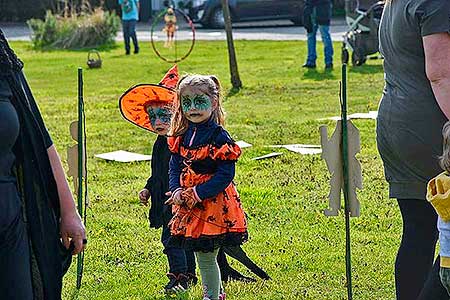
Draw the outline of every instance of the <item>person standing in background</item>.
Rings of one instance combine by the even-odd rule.
[[[140,5],[139,0],[118,0],[119,5],[121,6],[122,18],[122,25],[125,44],[126,55],[130,55],[130,38],[132,39],[134,47],[134,53],[137,54],[139,53],[139,49],[138,42],[136,34],[136,24],[139,19],[139,15]]]
[[[307,31],[307,47],[308,53],[307,60],[303,67],[312,69],[316,67],[316,61],[317,57],[316,48],[316,35],[318,29],[321,35],[324,46],[325,65],[325,69],[333,69],[333,46],[329,30],[332,12],[332,5],[331,0],[306,0],[305,3],[303,15],[304,26]]]

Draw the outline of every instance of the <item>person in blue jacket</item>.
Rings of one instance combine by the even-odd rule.
[[[134,47],[134,54],[139,54],[139,47],[135,28],[136,24],[139,19],[139,15],[140,5],[139,0],[118,0],[119,5],[121,6],[122,16],[122,23],[123,33],[125,45],[126,55],[130,55],[130,38],[132,39]]]

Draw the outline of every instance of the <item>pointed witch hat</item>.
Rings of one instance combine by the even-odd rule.
[[[166,74],[159,84],[139,84],[127,90],[119,99],[119,108],[123,117],[130,122],[142,128],[156,133],[156,130],[152,126],[147,111],[147,107],[151,104],[156,104],[156,103],[164,105],[171,106],[177,97],[176,91],[174,89],[178,81],[178,72],[177,65],[174,65]]]

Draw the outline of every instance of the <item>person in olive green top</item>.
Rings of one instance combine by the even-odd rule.
[[[442,131],[443,137],[443,153],[440,159],[440,165],[445,171],[429,181],[427,188],[427,199],[434,207],[438,215],[438,224],[440,247],[440,274],[441,282],[450,294],[450,121],[445,123]]]

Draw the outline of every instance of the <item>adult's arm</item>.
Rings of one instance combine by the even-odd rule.
[[[425,64],[426,74],[431,84],[435,97],[440,108],[447,118],[450,119],[450,40],[450,34],[445,32],[423,36],[423,43],[425,55]]]
[[[82,239],[86,239],[86,232],[80,216],[76,208],[73,197],[66,179],[59,155],[53,144],[47,150],[48,155],[54,177],[56,182],[60,203],[61,220],[60,223],[60,232],[63,243],[66,248],[70,246],[70,241],[73,241],[75,248],[72,254],[76,254],[82,251],[85,246]]]

